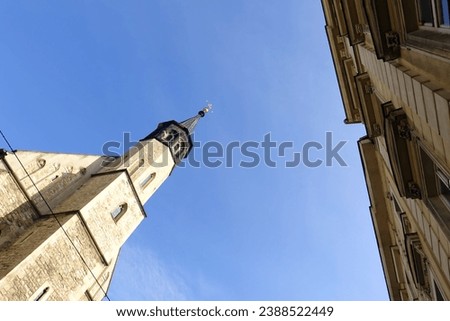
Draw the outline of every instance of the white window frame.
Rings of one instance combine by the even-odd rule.
[[[433,272],[434,271],[430,271],[430,275],[431,299],[434,301],[448,301],[448,300],[443,292],[439,283]],[[444,300],[439,300],[438,297],[438,292],[443,299]]]
[[[50,295],[53,291],[48,282],[46,282],[38,288],[29,298],[29,301],[47,301]]]
[[[448,199],[442,195],[440,183],[443,182],[448,187],[450,187],[450,176],[440,163],[436,160],[423,144],[418,144],[418,150],[420,162],[420,168],[424,198],[426,204],[434,216],[441,226],[442,230],[450,237],[450,204]],[[429,168],[431,164],[432,168]]]
[[[416,232],[411,234],[407,234],[405,244],[411,271],[413,276],[414,282],[418,290],[424,294],[430,297],[430,276],[427,258],[423,251],[422,247],[421,242]]]
[[[447,208],[450,212],[450,199],[449,199],[445,197],[443,192],[442,191],[442,185],[444,185],[444,189],[445,188],[450,191],[450,175],[445,174],[439,167],[436,169],[437,183],[437,187],[438,195],[440,198],[442,202]]]
[[[447,4],[450,5],[450,1],[448,0],[429,0],[431,4],[432,18],[432,23],[422,23],[421,20],[420,6],[419,3],[422,0],[414,0],[416,1],[417,11],[417,16],[419,28],[422,28],[428,30],[434,30],[438,29],[440,31],[445,32],[449,32],[450,34],[450,25],[447,25],[442,22],[441,21],[441,9],[442,11],[441,2],[443,1],[447,1]]]
[[[156,176],[156,172],[152,172],[147,176],[140,182],[140,187],[141,189],[145,189],[146,187],[150,185],[150,183],[154,180]]]
[[[120,204],[110,212],[111,216],[116,223],[123,215],[124,215],[128,208],[128,204],[124,202]]]

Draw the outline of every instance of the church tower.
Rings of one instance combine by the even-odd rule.
[[[175,166],[188,155],[193,146],[191,135],[198,121],[212,108],[209,104],[195,116],[182,122],[171,121],[160,123],[156,129],[120,157],[53,153],[29,151],[10,151],[0,150],[0,300],[100,300],[104,298],[108,289],[121,246],[146,216],[143,205],[171,173]]]

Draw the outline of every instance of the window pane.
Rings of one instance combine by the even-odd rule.
[[[48,286],[44,288],[34,300],[35,301],[42,301],[44,298],[45,294],[49,291],[49,287]]]
[[[445,300],[436,283],[435,281],[434,284],[436,299],[438,301],[445,301]]]
[[[146,177],[141,181],[140,186],[142,188],[144,188],[152,182],[156,175],[156,173],[152,173]]]
[[[450,190],[440,179],[440,191],[442,198],[446,199],[447,205],[450,205]]]
[[[431,0],[418,0],[419,8],[419,19],[422,24],[429,23],[433,24],[433,17]]]
[[[122,215],[124,214],[127,209],[127,204],[125,203],[123,203],[118,206],[110,213],[113,219],[116,220]]]
[[[433,197],[438,195],[439,193],[438,188],[437,190],[436,171],[435,166],[433,161],[423,149],[419,150],[421,151],[420,156],[421,154],[422,167],[424,175],[425,185],[428,197]]]
[[[441,17],[440,18],[440,23],[447,26],[450,26],[450,18],[449,1],[447,0],[443,0],[441,1],[440,2],[440,13]]]
[[[400,206],[395,198],[393,198],[394,205],[396,213],[400,214],[403,213],[402,208],[401,210]]]

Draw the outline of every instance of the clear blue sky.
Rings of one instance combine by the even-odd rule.
[[[131,132],[133,140],[143,138],[160,122],[172,119],[183,120],[195,114],[208,99],[216,109],[199,123],[195,137],[198,142],[218,141],[225,147],[231,141],[261,141],[268,132],[275,141],[292,141],[294,146],[285,157],[273,157],[278,167],[271,168],[263,164],[251,169],[238,167],[240,161],[248,158],[235,152],[234,167],[178,167],[145,207],[148,216],[123,247],[109,294],[111,300],[384,300],[388,299],[368,208],[369,204],[356,142],[364,133],[362,125],[343,125],[344,113],[324,29],[324,20],[320,0],[154,0],[38,1],[2,0],[0,4],[0,100],[2,119],[1,128],[16,149],[101,154],[104,142],[121,139],[123,132]],[[334,145],[341,140],[350,141],[339,151],[348,166],[342,168],[335,160],[331,166],[285,168],[284,161],[310,140],[325,144],[326,132],[332,132]],[[324,157],[323,150],[310,154],[311,159]]]

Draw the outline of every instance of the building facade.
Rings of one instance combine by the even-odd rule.
[[[341,93],[346,116],[345,123],[363,123],[367,134],[358,141],[371,206],[370,210],[390,300],[450,300],[450,146],[450,0],[322,0],[326,23],[326,31]]]
[[[182,122],[170,121],[162,123],[151,133],[123,155],[115,157],[24,151],[10,151],[0,150],[0,300],[101,300],[106,296],[121,246],[146,216],[143,205],[171,173],[175,166],[188,155],[192,147],[191,135],[197,122],[209,110],[209,106],[201,110],[197,115]]]

